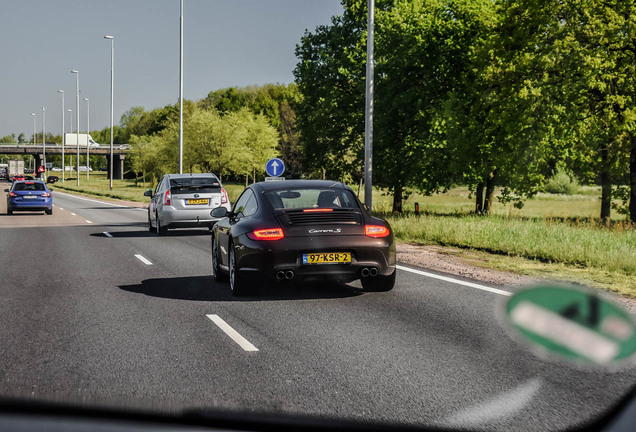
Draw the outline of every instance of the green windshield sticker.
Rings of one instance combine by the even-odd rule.
[[[510,297],[506,305],[506,313],[509,323],[523,338],[534,346],[570,359],[590,364],[607,365],[627,359],[636,352],[636,326],[630,315],[617,305],[600,297],[595,292],[557,286],[541,286],[521,291]]]

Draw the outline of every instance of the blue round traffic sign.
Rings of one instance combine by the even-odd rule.
[[[266,171],[269,176],[277,177],[283,174],[285,170],[285,166],[282,160],[278,158],[271,158],[266,164]]]

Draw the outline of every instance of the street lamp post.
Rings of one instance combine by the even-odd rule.
[[[33,146],[37,145],[36,144],[36,114],[34,113],[32,113],[33,121]],[[29,169],[31,166],[31,158],[29,161]],[[32,156],[31,157],[32,159]]]
[[[46,153],[45,142],[46,138],[45,137],[45,107],[42,107],[43,121],[42,129],[43,133],[43,164],[42,166],[46,168]],[[45,179],[46,174],[44,170],[42,173],[42,178]]]
[[[114,88],[114,36],[107,35],[103,37],[111,41],[111,78],[110,113],[110,162],[109,167],[110,189],[111,191],[113,188],[113,110]]]
[[[37,145],[36,144],[36,114],[34,113],[32,113],[33,121],[33,146]]]
[[[90,111],[89,98],[83,98],[83,100],[87,102],[87,139],[86,160],[86,172],[87,182],[89,179],[89,152],[90,144],[88,140],[89,139],[90,129]]]
[[[70,72],[76,74],[76,117],[77,133],[76,131],[77,141],[76,140],[77,148],[76,163],[77,171],[77,186],[81,185],[80,184],[79,179],[79,161],[80,157],[79,140],[80,115],[79,108],[79,70],[73,70]]]
[[[181,0],[180,3],[180,60],[179,83],[179,162],[179,174],[183,174],[183,0]]]
[[[67,112],[69,112],[69,117],[70,121],[69,122],[69,136],[73,131],[72,113],[72,109],[67,109]],[[72,155],[73,154],[69,155],[69,174],[72,174]]]
[[[373,132],[373,114],[374,104],[373,105],[374,92],[374,0],[368,0],[367,35],[367,53],[366,76],[365,113],[365,128],[364,173],[364,195],[365,203],[370,212],[372,209],[372,186]]]
[[[62,182],[66,181],[65,180],[65,130],[64,125],[65,115],[64,110],[65,106],[64,99],[64,90],[57,90],[61,95],[61,119],[62,147]]]

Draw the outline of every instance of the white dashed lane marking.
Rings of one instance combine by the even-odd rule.
[[[207,317],[211,320],[224,332],[242,348],[246,351],[258,351],[258,349],[246,339],[242,336],[221,318],[217,315],[213,314],[208,314]]]
[[[151,262],[143,256],[139,254],[135,254],[135,257],[145,264],[148,265],[153,265],[153,263]]]

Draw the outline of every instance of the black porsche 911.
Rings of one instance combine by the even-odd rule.
[[[339,182],[323,180],[284,180],[255,183],[245,189],[230,212],[222,206],[211,211],[213,217],[224,217],[214,225],[212,233],[212,260],[215,280],[224,280],[229,275],[230,287],[234,296],[249,294],[251,286],[258,285],[258,281],[293,281],[318,278],[350,282],[360,278],[364,291],[388,291],[394,287],[396,274],[396,249],[393,233],[387,221],[370,215],[349,187]]]

